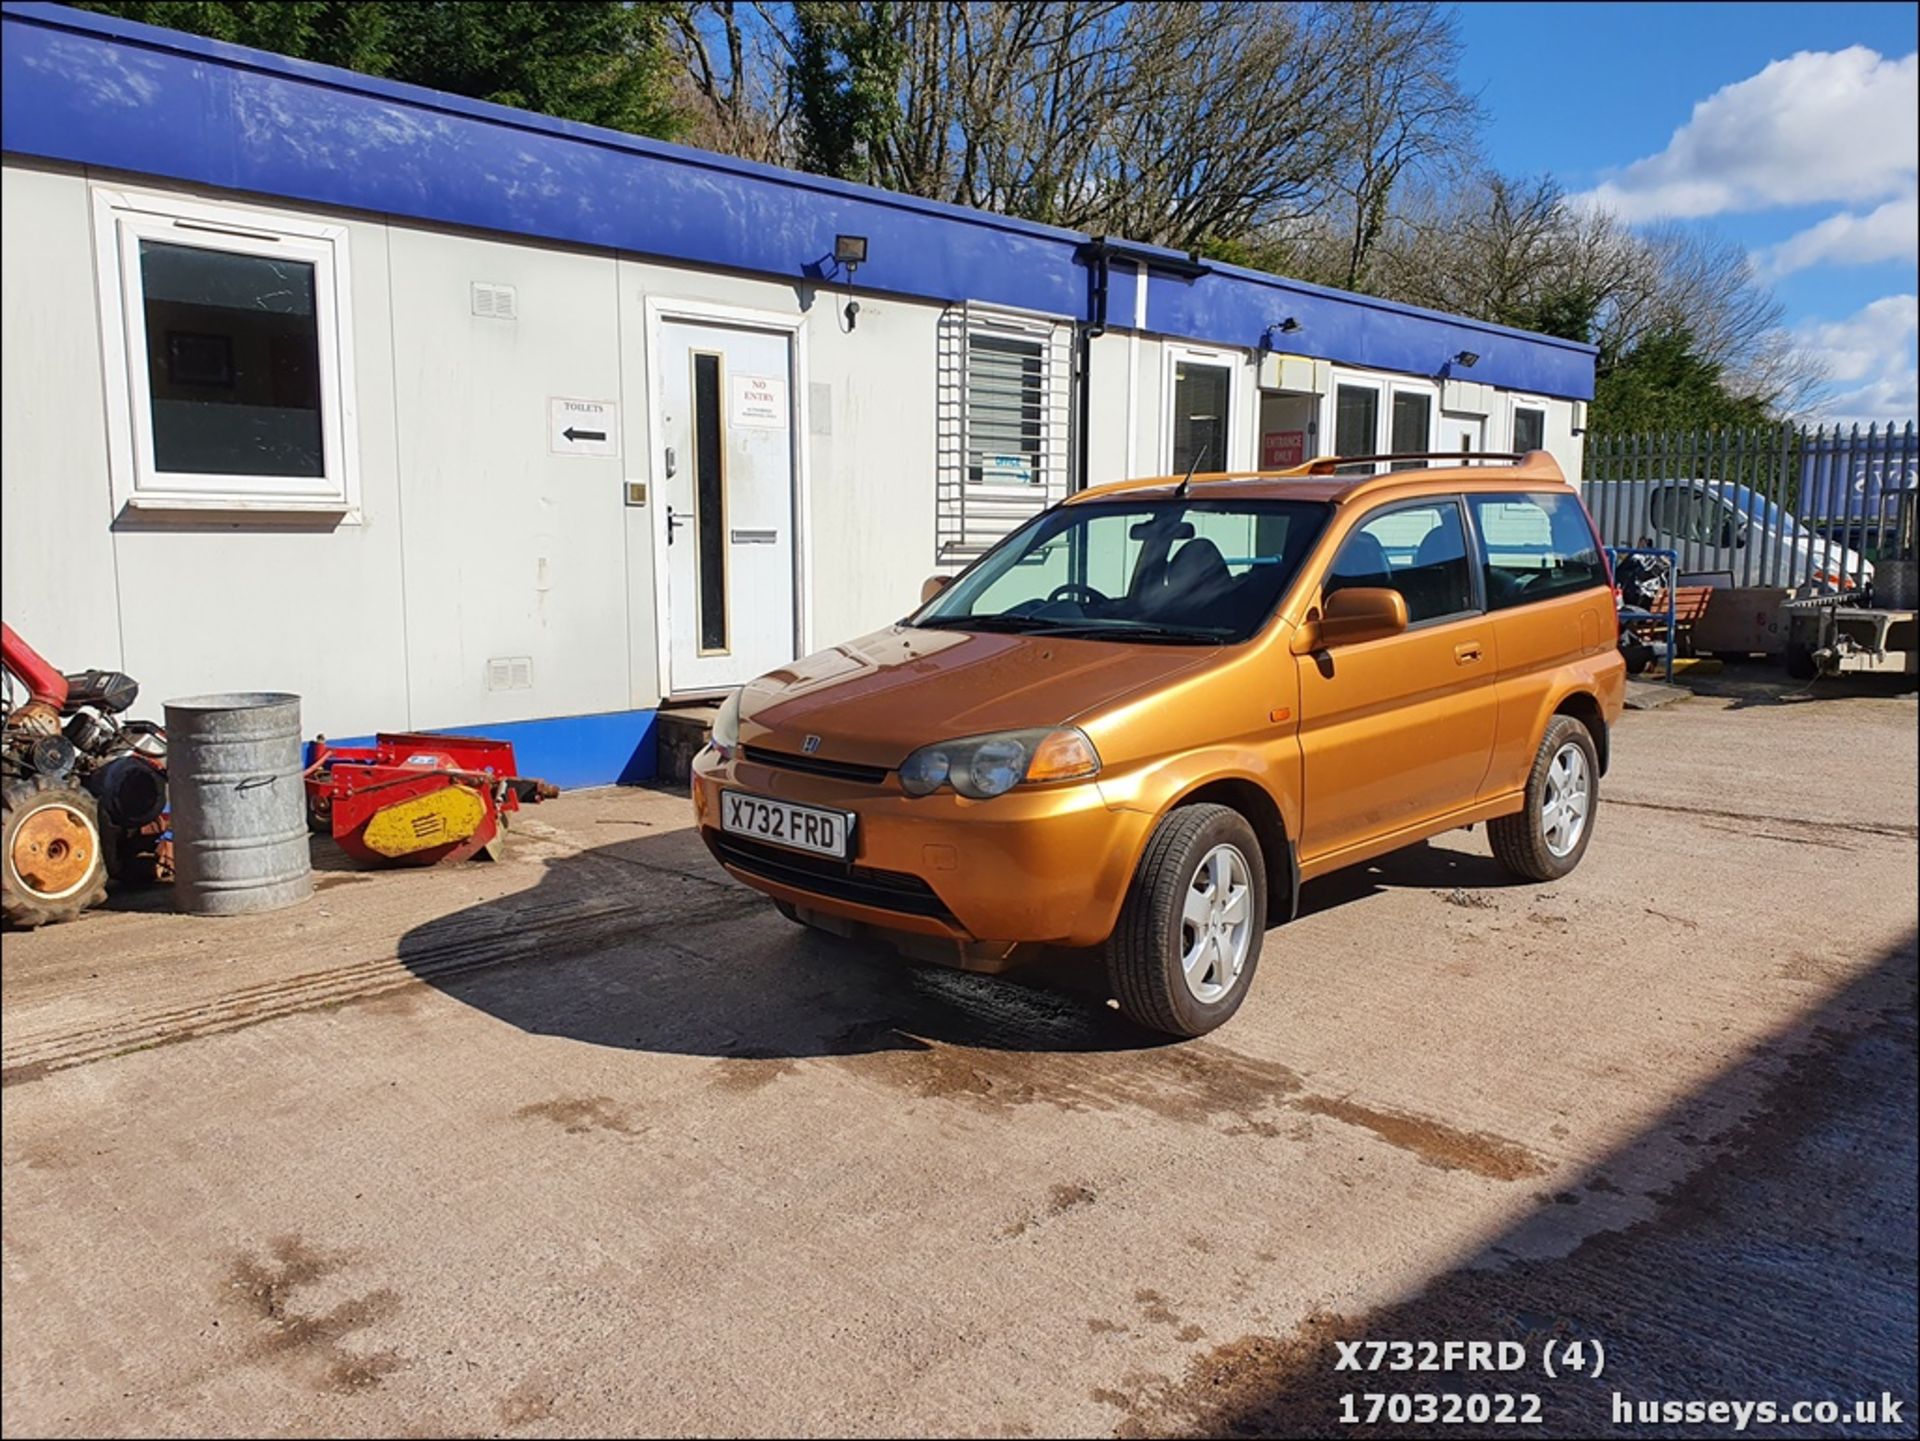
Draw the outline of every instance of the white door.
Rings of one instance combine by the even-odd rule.
[[[660,327],[658,370],[660,428],[655,457],[658,495],[665,509],[670,691],[677,696],[735,687],[795,657],[792,347],[788,332],[665,320]]]
[[[1442,416],[1439,424],[1437,449],[1443,452],[1470,455],[1479,454],[1485,450],[1485,417],[1450,413]]]

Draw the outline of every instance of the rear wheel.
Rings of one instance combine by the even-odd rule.
[[[1248,991],[1260,956],[1266,916],[1265,868],[1258,839],[1245,819],[1235,811],[1212,803],[1179,807],[1159,822],[1142,855],[1117,927],[1107,946],[1109,979],[1123,1013],[1138,1024],[1176,1036],[1195,1037],[1215,1029],[1235,1013]]]
[[[1581,721],[1561,714],[1549,723],[1529,776],[1525,806],[1519,813],[1494,818],[1487,828],[1495,859],[1510,873],[1534,882],[1557,879],[1574,870],[1590,841],[1598,795],[1598,762],[1592,735]]]
[[[6,784],[0,808],[0,912],[10,926],[29,927],[71,920],[105,897],[107,869],[95,799],[82,788],[49,776],[39,775]]]

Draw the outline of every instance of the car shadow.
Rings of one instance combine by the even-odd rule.
[[[936,1044],[1015,1052],[1133,1051],[1167,1046],[1171,1038],[1131,1025],[1111,1003],[1099,951],[1050,951],[1008,975],[982,975],[916,962],[881,944],[820,933],[780,920],[766,899],[723,874],[690,828],[675,828],[555,856],[534,887],[422,922],[401,937],[397,956],[415,975],[452,997],[529,1033],[612,1047],[694,1056],[764,1060],[926,1049]],[[1490,859],[1420,845],[1304,887],[1302,913],[1313,915],[1397,887],[1479,889],[1512,882]],[[1285,944],[1284,932],[1269,932],[1268,949]]]

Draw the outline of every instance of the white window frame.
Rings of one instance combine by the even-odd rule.
[[[1158,463],[1163,474],[1172,472],[1175,428],[1174,411],[1177,369],[1181,362],[1225,367],[1229,375],[1229,387],[1227,424],[1228,456],[1208,458],[1204,468],[1210,471],[1251,470],[1252,431],[1256,422],[1253,416],[1242,414],[1246,391],[1243,373],[1247,367],[1246,353],[1237,350],[1196,346],[1169,341],[1163,343],[1162,363],[1161,432]]]
[[[348,233],[345,226],[304,220],[254,208],[96,186],[93,192],[94,242],[105,370],[111,480],[116,510],[256,513],[329,516],[357,524],[360,500],[352,359]],[[297,260],[313,265],[324,476],[314,477],[236,475],[158,471],[154,461],[153,419],[139,247],[143,238],[243,255]]]
[[[1034,474],[1029,482],[990,479],[984,467],[981,480],[971,479],[973,454],[986,454],[975,445],[977,437],[970,413],[966,425],[967,452],[961,456],[961,481],[972,493],[1018,500],[1042,495],[1054,500],[1065,493],[1069,457],[1063,423],[1064,416],[1063,397],[1055,395],[1056,346],[1063,344],[1057,322],[1011,312],[991,310],[969,304],[962,334],[961,377],[964,404],[970,412],[972,401],[972,361],[976,339],[1001,339],[1033,346],[1038,354],[1040,433],[1032,463]]]
[[[963,566],[1067,493],[1071,476],[1072,384],[1071,323],[1066,317],[967,302],[949,306],[938,321],[935,393],[935,565],[944,568]],[[1041,351],[1041,438],[1034,479],[1024,483],[970,478],[975,438],[969,414],[969,375],[973,341],[978,335],[1037,343]]]
[[[1518,451],[1517,430],[1517,413],[1523,409],[1537,411],[1541,417],[1541,447],[1547,448],[1548,421],[1550,414],[1548,401],[1544,398],[1515,394],[1509,396],[1506,412],[1508,450]]]
[[[1435,432],[1441,421],[1440,386],[1428,380],[1389,374],[1335,370],[1331,375],[1322,403],[1319,429],[1325,439],[1323,455],[1338,455],[1338,396],[1341,387],[1371,390],[1376,394],[1375,431],[1371,447],[1372,453],[1384,454],[1392,451],[1393,400],[1401,393],[1420,394],[1428,398],[1428,423],[1426,440],[1421,449],[1431,451],[1435,444]],[[1375,473],[1381,471],[1386,463],[1377,462],[1370,469]]]
[[[1435,447],[1435,434],[1440,418],[1440,395],[1438,385],[1427,381],[1414,381],[1399,377],[1390,377],[1387,386],[1388,393],[1380,417],[1380,450],[1384,453],[1393,451],[1393,401],[1399,395],[1404,393],[1424,395],[1427,400],[1427,422],[1426,435],[1418,450],[1431,453]]]
[[[1375,423],[1372,450],[1377,453],[1381,448],[1381,430],[1388,422],[1389,402],[1385,377],[1336,370],[1331,375],[1323,398],[1319,432],[1324,441],[1320,448],[1323,456],[1334,457],[1339,455],[1338,401],[1342,387],[1369,390],[1375,394]]]

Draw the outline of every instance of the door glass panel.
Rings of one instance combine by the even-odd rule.
[[[1346,538],[1323,586],[1324,596],[1352,586],[1397,589],[1406,600],[1410,624],[1474,610],[1464,531],[1457,505],[1450,500],[1432,504],[1401,507],[1369,519]]]
[[[693,357],[694,459],[699,647],[702,654],[728,651],[724,437],[721,403],[720,355],[696,352]]]
[[[1365,455],[1374,453],[1377,449],[1379,392],[1371,387],[1340,385],[1336,391],[1335,438],[1334,452],[1338,455]],[[1341,467],[1342,473],[1367,473],[1372,467],[1363,465],[1358,467]]]
[[[1227,445],[1232,373],[1225,366],[1179,361],[1175,368],[1172,473],[1183,475],[1197,465],[1209,470],[1226,470],[1229,464]]]
[[[320,478],[324,473],[314,264],[142,240],[139,245],[155,469],[159,472]]]
[[[1424,393],[1396,391],[1392,397],[1390,450],[1397,453],[1426,452],[1430,447],[1432,397]],[[1422,461],[1403,461],[1392,464],[1391,469],[1398,470],[1421,467]]]

